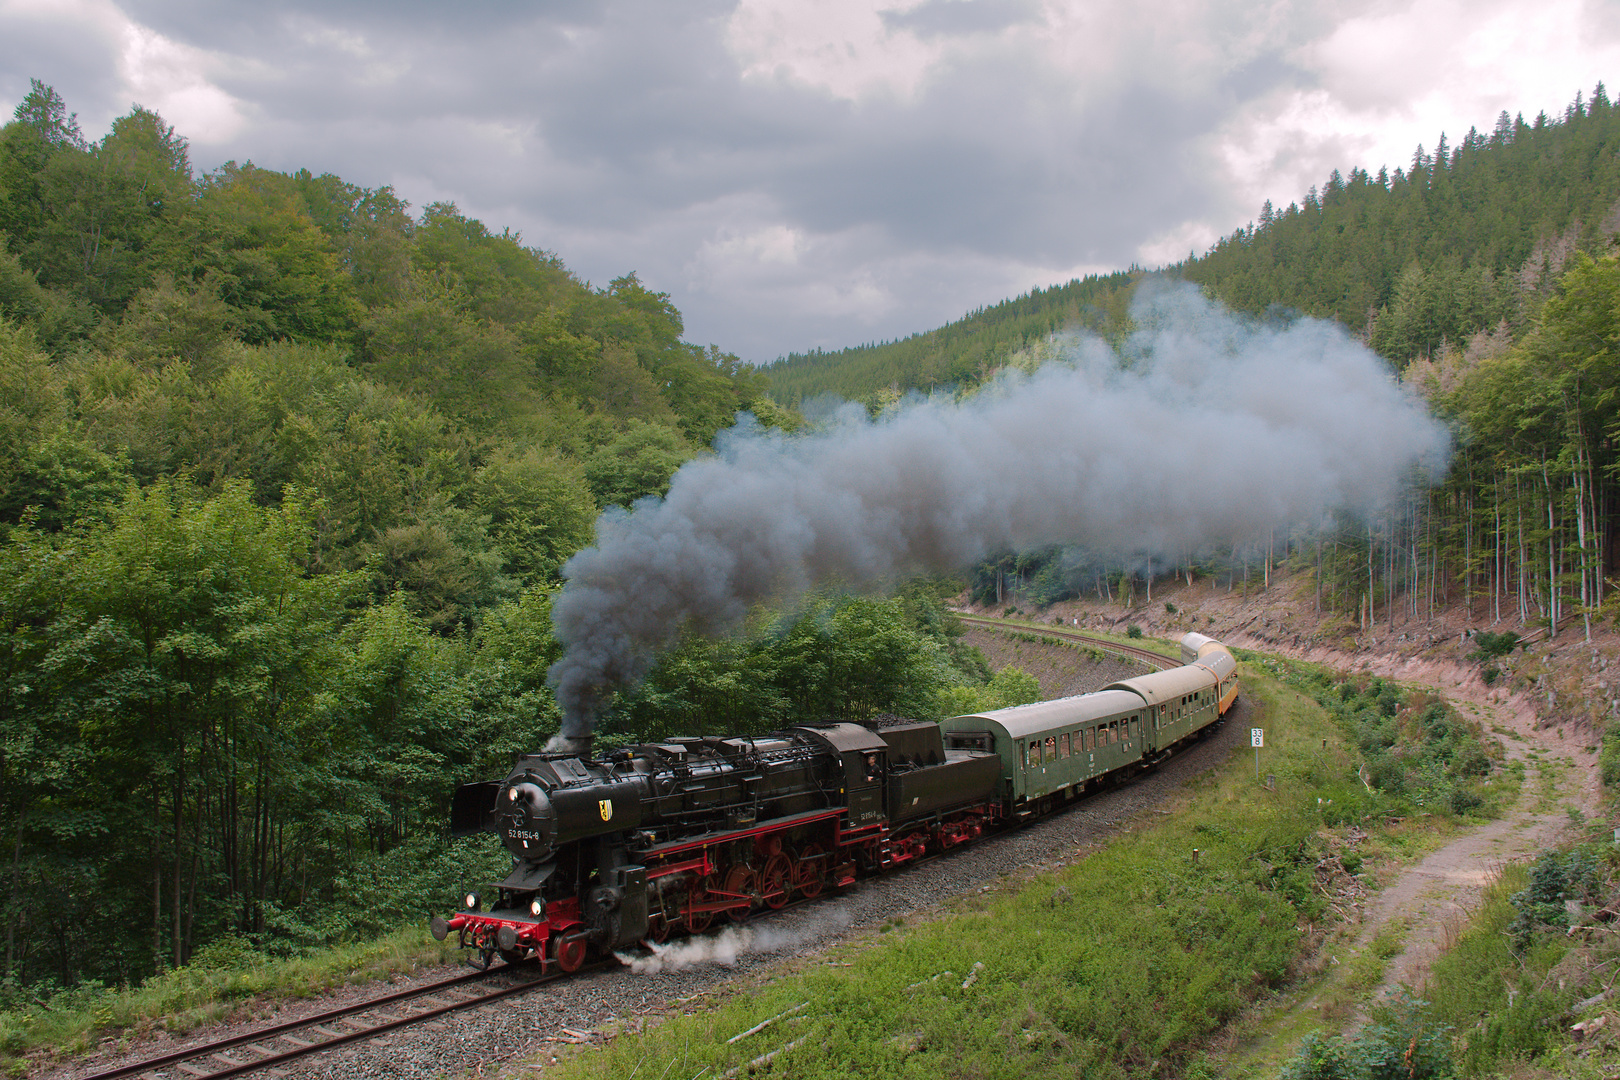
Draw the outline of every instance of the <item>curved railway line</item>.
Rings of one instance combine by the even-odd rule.
[[[618,966],[611,957],[570,972],[554,969],[544,972],[528,962],[451,976],[437,981],[110,1069],[81,1075],[79,1080],[115,1080],[136,1076],[146,1080],[219,1080],[262,1070],[272,1077],[286,1074],[282,1067],[307,1057],[522,994],[567,977]],[[1141,660],[1161,670],[1177,666],[1179,661],[1156,652],[1095,637],[1060,627],[1031,627],[978,616],[957,615],[963,622],[986,628],[1038,634]],[[917,860],[920,867],[944,856],[936,854]],[[783,907],[797,908],[812,901],[799,898]]]
[[[1059,626],[1044,627],[1019,624],[1011,624],[999,619],[954,613],[961,622],[978,627],[1009,632],[1032,633],[1074,642],[1147,662],[1155,666],[1156,670],[1167,670],[1181,665],[1181,661],[1152,650],[1122,644],[1109,640],[1095,637]]]

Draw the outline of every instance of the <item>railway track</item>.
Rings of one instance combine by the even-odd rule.
[[[1010,623],[1003,620],[957,613],[957,618],[964,623],[984,628],[1034,633],[1071,641],[1147,662],[1162,670],[1180,666],[1181,661],[1148,649],[1125,645],[1058,626],[1047,627]]]
[[[534,966],[521,964],[454,976],[418,987],[104,1071],[87,1074],[80,1080],[115,1080],[131,1076],[149,1080],[217,1080],[263,1070],[270,1076],[284,1075],[279,1066],[342,1046],[524,993],[566,976],[561,972],[542,974]],[[615,963],[608,959],[580,970],[591,970]]]

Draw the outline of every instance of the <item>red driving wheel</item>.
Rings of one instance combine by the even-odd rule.
[[[755,872],[747,866],[740,865],[732,868],[725,879],[724,892],[748,896],[752,893],[756,882]],[[746,921],[752,909],[752,904],[739,904],[727,909],[726,914],[734,922]]]
[[[769,859],[760,874],[760,890],[763,901],[770,909],[780,909],[789,901],[794,884],[793,864],[786,854],[778,852]]]
[[[709,876],[694,882],[688,892],[685,922],[689,933],[700,934],[710,926],[713,918],[713,911],[694,911],[695,906],[705,903],[709,900],[708,892]]]
[[[801,850],[795,872],[796,884],[800,894],[810,900],[820,895],[825,885],[822,866],[818,857],[823,853],[819,844],[811,844]]]

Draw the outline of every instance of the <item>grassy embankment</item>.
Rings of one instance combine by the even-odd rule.
[[[715,1006],[558,1064],[558,1080],[600,1076],[724,1076],[770,1053],[775,1075],[810,1078],[885,1076],[947,1078],[1121,1077],[1130,1074],[1205,1076],[1215,1071],[1207,1052],[1254,1021],[1254,1006],[1297,982],[1332,912],[1317,879],[1318,862],[1353,820],[1376,830],[1358,850],[1369,861],[1408,857],[1431,846],[1449,829],[1449,809],[1387,825],[1382,802],[1354,778],[1358,752],[1345,742],[1346,727],[1316,702],[1251,663],[1246,686],[1248,709],[1235,722],[1267,729],[1262,769],[1277,778],[1275,791],[1258,784],[1246,738],[1225,764],[1189,782],[1164,821],[1123,835],[1064,869],[950,902],[942,917],[863,936],[801,961],[795,972],[735,991]],[[1355,976],[1362,991],[1377,983],[1370,969]],[[732,1040],[772,1017],[781,1017],[758,1032]]]
[[[222,942],[201,952],[193,964],[167,972],[133,988],[106,988],[90,984],[0,1011],[0,1070],[9,1075],[25,1075],[32,1059],[83,1054],[105,1038],[123,1046],[159,1030],[179,1035],[224,1019],[251,1001],[310,997],[349,984],[381,980],[453,959],[456,949],[433,940],[423,924],[410,925],[377,940],[347,944],[298,958],[268,959],[253,953],[239,940]]]

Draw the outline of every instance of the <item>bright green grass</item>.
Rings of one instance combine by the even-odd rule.
[[[20,1055],[42,1046],[64,1056],[84,1052],[109,1032],[122,1033],[123,1042],[157,1028],[180,1033],[226,1018],[234,1009],[254,998],[304,998],[348,984],[377,980],[449,960],[456,954],[452,944],[433,941],[423,925],[412,925],[373,942],[341,946],[304,957],[254,963],[217,948],[188,967],[176,969],[132,989],[79,988],[44,1002],[0,1013],[0,1069],[20,1076],[27,1068]]]

